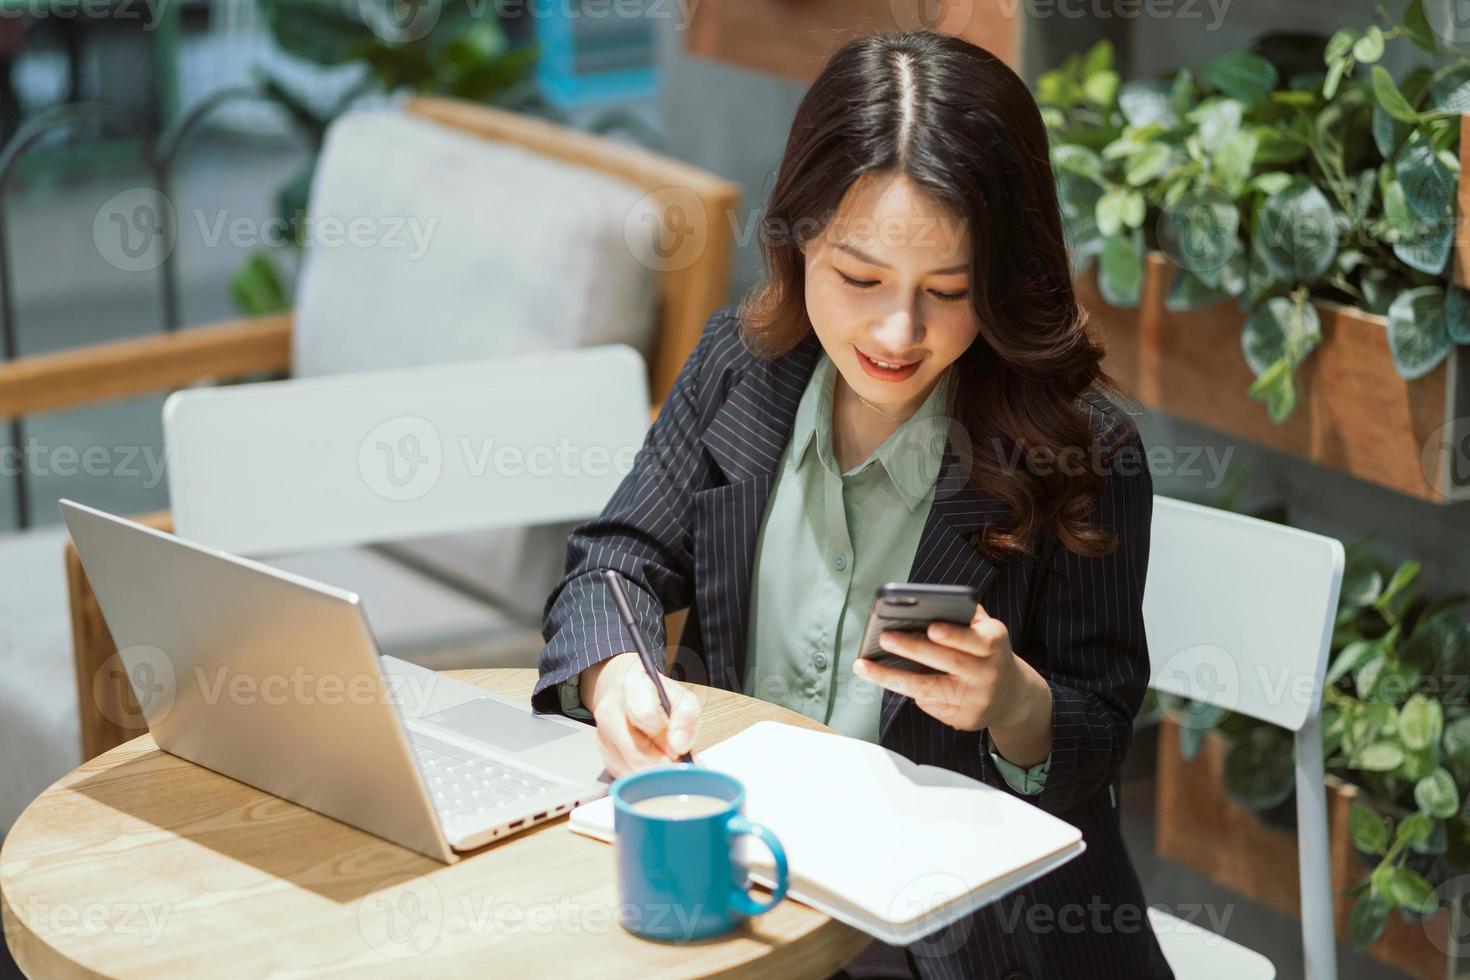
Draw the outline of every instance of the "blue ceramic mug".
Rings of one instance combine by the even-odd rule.
[[[785,897],[788,887],[787,859],[780,843],[769,830],[742,817],[744,786],[732,776],[694,765],[680,764],[640,771],[615,780],[610,790],[615,812],[615,846],[620,897],[619,922],[630,932],[653,939],[685,941],[721,934],[735,927],[744,919],[771,910]],[[739,838],[747,834],[761,840],[774,856],[776,885],[769,901],[759,902],[747,892],[746,868],[737,861],[734,850]]]

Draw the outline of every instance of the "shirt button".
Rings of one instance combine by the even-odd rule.
[[[827,659],[824,654],[818,653],[814,658],[814,664],[816,668],[820,670],[825,668],[827,665]]]
[[[839,553],[834,555],[832,561],[833,566],[836,570],[841,571],[847,567],[847,557],[843,554]]]

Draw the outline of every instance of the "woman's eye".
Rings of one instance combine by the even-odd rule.
[[[937,290],[930,290],[931,295],[942,301],[949,302],[956,302],[964,298],[968,295],[968,290],[962,290],[955,292],[945,292]]]
[[[866,289],[877,285],[878,280],[865,280],[853,278],[838,270],[839,275],[845,283],[860,289]]]

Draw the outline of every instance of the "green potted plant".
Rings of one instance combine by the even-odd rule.
[[[1409,561],[1389,570],[1361,542],[1350,546],[1323,696],[1324,753],[1331,783],[1352,788],[1345,838],[1355,855],[1346,864],[1352,875],[1341,883],[1352,903],[1347,926],[1354,946],[1367,948],[1383,934],[1393,912],[1412,922],[1440,913],[1446,890],[1470,870],[1470,626],[1462,609],[1464,594],[1426,597],[1418,587],[1419,565]],[[1294,782],[1293,742],[1289,732],[1200,703],[1160,698],[1161,707],[1179,726],[1178,754],[1187,760],[1198,756],[1209,738],[1226,738],[1221,786],[1225,797],[1254,811],[1265,824],[1289,829]],[[1160,785],[1161,813],[1175,806],[1182,787]]]
[[[1284,77],[1275,63],[1257,51],[1236,51],[1207,63],[1198,77],[1186,68],[1165,79],[1120,82],[1107,41],[1039,78],[1036,92],[1052,135],[1057,184],[1079,270],[1096,258],[1101,296],[1115,307],[1139,303],[1147,250],[1160,249],[1173,267],[1167,300],[1170,310],[1191,310],[1233,298],[1245,313],[1241,345],[1256,379],[1249,394],[1266,402],[1273,420],[1288,418],[1296,402],[1295,372],[1322,337],[1314,299],[1348,305],[1388,317],[1388,345],[1401,378],[1419,378],[1444,360],[1452,344],[1470,344],[1470,295],[1448,281],[1461,113],[1470,108],[1470,62],[1456,53],[1442,53],[1425,19],[1422,0],[1411,0],[1399,24],[1340,31],[1324,44],[1320,69]],[[1378,62],[1390,45],[1407,40],[1443,61],[1438,67],[1417,67],[1400,86]]]

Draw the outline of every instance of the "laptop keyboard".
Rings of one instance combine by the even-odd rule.
[[[435,806],[446,822],[460,822],[521,799],[537,795],[557,785],[524,768],[483,757],[445,742],[412,731],[410,744]]]

